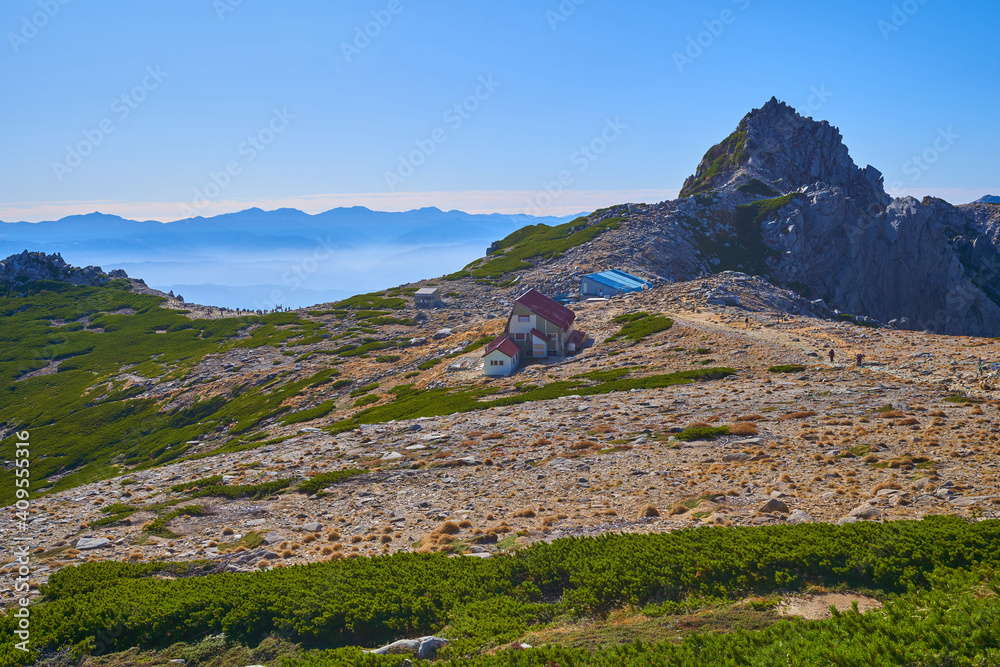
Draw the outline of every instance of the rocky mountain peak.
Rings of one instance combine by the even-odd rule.
[[[126,271],[119,269],[106,273],[99,267],[91,266],[80,268],[69,265],[58,252],[51,255],[39,252],[30,252],[26,250],[20,254],[10,256],[0,262],[0,284],[12,284],[16,282],[27,282],[35,280],[52,280],[81,285],[97,286],[117,278],[128,279]]]
[[[880,172],[870,166],[862,170],[853,161],[838,129],[825,121],[817,121],[799,114],[793,107],[772,97],[764,106],[747,114],[732,134],[707,152],[694,174],[685,181],[680,196],[685,197],[721,187],[738,177],[748,174],[784,193],[790,192],[819,183],[844,189],[856,196],[861,195],[887,202]]]

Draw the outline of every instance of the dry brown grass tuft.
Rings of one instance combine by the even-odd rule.
[[[795,419],[801,419],[815,416],[819,413],[811,410],[803,410],[805,411],[800,411],[783,414],[778,417],[779,421],[785,421]]]
[[[234,534],[234,530],[230,527],[225,527],[222,531],[222,535],[227,536],[233,535]]]
[[[639,518],[653,518],[661,516],[659,510],[654,506],[648,503],[645,507],[640,510],[639,514]]]
[[[537,516],[536,512],[531,508],[524,508],[514,513],[513,517],[520,518],[533,518]]]
[[[493,433],[482,436],[482,440],[486,441],[489,440],[497,440],[502,439],[506,437],[506,435],[502,433]]]
[[[451,535],[458,534],[461,530],[460,525],[452,521],[446,521],[437,528],[435,532],[442,534]]]
[[[751,421],[737,422],[729,426],[729,431],[730,435],[743,436],[757,435],[759,432],[757,425]]]
[[[905,426],[916,425],[920,423],[916,418],[909,418],[901,419],[893,423],[894,426]]]
[[[734,421],[739,422],[749,422],[766,421],[767,418],[765,416],[758,414],[751,415],[745,415],[736,417]]]
[[[570,445],[570,450],[580,450],[599,449],[600,445],[595,442],[586,440],[582,440],[577,442]]]
[[[536,440],[531,443],[532,446],[548,446],[553,444],[552,441],[545,438],[541,438]]]

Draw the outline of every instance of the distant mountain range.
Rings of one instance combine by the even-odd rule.
[[[294,209],[262,210],[258,208],[206,218],[200,217],[171,222],[137,221],[95,212],[46,222],[0,222],[0,258],[26,250],[60,254],[71,264],[79,266],[96,265],[108,270],[122,268],[130,275],[143,278],[151,287],[183,294],[187,300],[205,304],[258,309],[278,305],[301,307],[457,270],[480,255],[491,242],[531,223],[560,224],[576,217],[539,217],[497,214],[479,215],[429,208],[400,212],[378,212],[362,207],[340,208],[313,215]]]
[[[986,195],[973,202],[977,204],[986,203],[1000,203],[1000,196]]]

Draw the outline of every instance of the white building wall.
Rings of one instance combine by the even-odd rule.
[[[484,357],[484,364],[483,371],[485,376],[500,377],[506,377],[512,374],[517,368],[517,356],[513,360],[497,349]],[[498,365],[494,365],[494,362],[503,362]]]
[[[529,333],[534,328],[536,328],[536,322],[537,316],[533,315],[528,316],[528,322],[519,322],[517,314],[511,316],[509,323],[509,333]]]

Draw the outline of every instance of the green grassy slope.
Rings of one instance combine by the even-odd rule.
[[[334,373],[273,388],[253,387],[234,397],[212,397],[179,409],[166,410],[163,401],[138,397],[146,388],[120,376],[124,372],[142,378],[181,380],[202,357],[237,346],[254,348],[314,334],[320,325],[287,313],[216,320],[192,320],[179,313],[160,307],[162,298],[131,293],[125,281],[114,281],[103,287],[74,286],[64,283],[40,281],[0,290],[0,424],[9,431],[0,448],[3,458],[13,459],[13,431],[29,431],[32,452],[31,477],[36,492],[52,475],[63,475],[51,489],[61,489],[114,474],[118,464],[154,466],[181,456],[189,448],[185,443],[220,426],[231,426],[231,432],[245,431],[267,418],[282,412],[281,402],[306,386],[329,379]],[[0,470],[0,502],[9,503],[13,498],[12,472]],[[58,360],[58,373],[24,377]],[[237,337],[253,326],[249,336]]]

